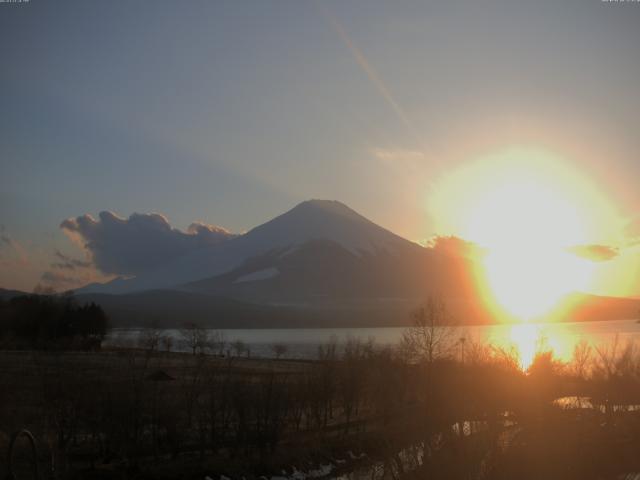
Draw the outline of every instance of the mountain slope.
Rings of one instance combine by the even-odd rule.
[[[291,250],[276,249],[255,257],[249,258],[238,267],[218,276],[188,284],[184,288],[196,292],[227,296],[255,303],[308,305],[360,301],[369,299],[395,301],[420,299],[427,295],[468,296],[471,288],[469,274],[470,262],[441,254],[422,247],[390,250],[384,249],[356,254],[336,242],[325,240],[311,240]]]

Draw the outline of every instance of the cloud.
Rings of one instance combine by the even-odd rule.
[[[456,236],[435,236],[424,243],[424,247],[431,249],[436,252],[451,256],[472,259],[476,259],[480,258],[486,254],[485,250],[474,242],[468,241]]]
[[[92,262],[71,257],[55,249],[54,257],[59,260],[50,264],[50,270],[43,272],[37,285],[35,291],[63,291],[70,290],[84,286],[91,283],[104,281],[110,278],[103,275],[97,270]]]
[[[51,264],[51,267],[55,269],[72,270],[88,268],[92,267],[92,262],[73,258],[64,254],[58,250],[55,250],[54,255],[59,261]]]
[[[34,288],[34,292],[56,292],[72,290],[81,287],[99,280],[96,276],[96,272],[92,269],[86,269],[79,272],[71,272],[71,273],[53,270],[49,270],[42,273],[39,281]]]
[[[82,279],[72,276],[66,275],[56,272],[49,271],[45,271],[42,275],[41,282],[51,286],[55,286],[68,285],[68,286],[81,284],[83,281]]]
[[[587,259],[596,262],[603,262],[611,260],[619,255],[619,250],[618,248],[605,245],[593,244],[588,245],[579,245],[568,248],[568,251],[579,257]]]
[[[221,227],[200,222],[194,222],[187,228],[187,233],[196,237],[202,245],[207,245],[220,243],[220,241],[229,239],[235,236],[225,229]]]
[[[234,236],[223,228],[198,222],[192,223],[186,232],[172,227],[165,216],[157,213],[144,214],[134,213],[127,219],[108,211],[102,211],[96,221],[90,214],[64,220],[60,226],[64,232],[87,251],[93,264],[101,273],[130,276],[134,276],[171,261],[196,249],[220,243]]]
[[[22,246],[22,244],[14,239],[8,234],[6,232],[4,225],[0,225],[0,249],[9,247],[8,248],[12,254],[15,259],[15,263],[20,266],[26,266],[30,263],[28,254],[26,248]]]

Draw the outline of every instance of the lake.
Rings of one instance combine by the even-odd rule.
[[[593,346],[602,346],[613,343],[617,339],[621,345],[629,341],[640,340],[640,324],[635,319],[600,322],[531,323],[457,327],[452,331],[451,339],[465,338],[469,341],[485,342],[501,348],[514,348],[519,354],[522,366],[527,367],[540,347],[553,350],[557,358],[566,361],[571,358],[574,348],[579,342],[584,341]],[[252,357],[274,357],[272,346],[277,343],[286,345],[287,349],[285,356],[290,358],[309,359],[316,357],[319,346],[336,338],[339,344],[344,342],[349,338],[356,338],[364,340],[372,339],[376,345],[391,346],[398,344],[406,327],[390,327],[388,328],[312,328],[290,329],[223,329],[215,330],[223,335],[226,342],[242,341],[250,350]],[[106,338],[105,345],[124,346],[134,346],[143,330],[137,329],[113,329]],[[172,350],[185,350],[180,344],[180,331],[176,329],[168,329],[161,332],[174,338]]]

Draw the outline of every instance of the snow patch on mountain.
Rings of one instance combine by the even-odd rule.
[[[272,278],[280,274],[279,270],[274,267],[269,268],[253,272],[249,274],[238,277],[233,283],[247,282],[264,280]]]

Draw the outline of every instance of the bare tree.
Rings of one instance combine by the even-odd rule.
[[[420,308],[414,315],[414,324],[403,333],[401,344],[401,350],[413,361],[433,363],[434,360],[448,355],[455,346],[455,329],[452,325],[452,319],[447,312],[445,303],[441,300],[429,297],[424,307]]]
[[[149,327],[141,330],[138,336],[137,342],[139,347],[144,349],[150,352],[154,352],[158,350],[160,346],[161,340],[161,334],[160,330],[155,327]]]
[[[330,418],[333,418],[333,402],[337,387],[338,339],[336,335],[332,335],[327,343],[318,346],[318,363],[314,373],[311,377],[311,393],[312,401],[309,406],[312,408],[318,426],[326,427]]]
[[[367,344],[360,339],[351,337],[346,340],[343,357],[339,365],[338,374],[338,390],[345,421],[345,433],[349,432],[350,425],[354,417],[358,415],[359,409],[363,399],[363,395],[365,387],[367,362],[373,351],[373,342],[370,340]]]
[[[209,340],[209,334],[207,330],[199,325],[194,323],[188,323],[180,330],[181,344],[194,355],[198,353],[204,353],[204,350],[208,348]]]
[[[243,341],[239,339],[236,339],[231,345],[231,346],[235,353],[238,357],[242,355],[245,351],[247,347]]]
[[[271,349],[276,358],[277,359],[278,359],[287,353],[288,349],[287,345],[286,345],[282,343],[276,343],[271,346]]]
[[[337,358],[337,353],[338,339],[336,335],[332,335],[329,340],[326,344],[320,344],[318,347],[318,360],[323,361],[335,361]]]
[[[581,340],[574,348],[571,361],[569,365],[569,369],[572,374],[581,379],[585,379],[589,371],[589,364],[592,362],[593,350],[587,341]]]
[[[172,352],[171,351],[173,344],[173,338],[171,335],[167,334],[161,337],[161,342],[166,353]]]
[[[209,335],[207,348],[213,352],[218,355],[223,355],[226,343],[225,337],[223,332],[217,331],[210,331]]]

